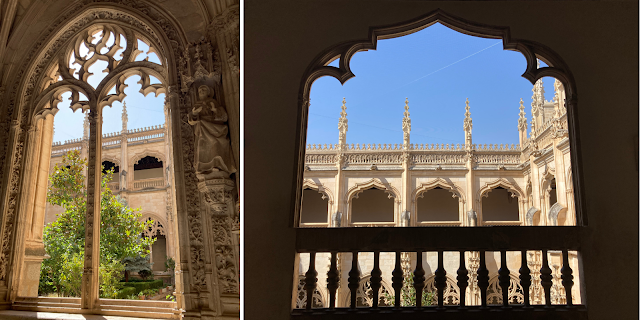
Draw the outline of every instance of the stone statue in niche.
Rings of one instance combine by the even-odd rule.
[[[236,169],[231,157],[230,146],[230,141],[228,135],[228,116],[224,108],[217,100],[212,97],[211,90],[208,85],[203,85],[198,88],[198,100],[195,104],[190,115],[189,124],[193,125],[196,140],[195,153],[195,165],[196,175],[200,181],[212,178],[228,178],[230,174],[235,173]]]

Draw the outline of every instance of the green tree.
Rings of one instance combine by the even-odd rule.
[[[402,307],[411,306],[416,306],[416,289],[415,291],[413,276],[414,276],[413,272],[404,274],[403,285],[401,291],[401,295],[400,302]],[[435,302],[435,294],[432,292],[427,292],[423,291],[422,296],[422,306],[432,306]],[[385,299],[389,305],[393,305],[395,301],[395,296],[387,292]]]
[[[70,151],[63,156],[62,162],[55,166],[49,176],[49,185],[47,201],[51,204],[61,206],[64,211],[58,215],[57,220],[45,227],[43,238],[45,249],[50,258],[43,260],[40,288],[51,288],[63,295],[76,295],[80,294],[64,278],[71,275],[60,271],[66,271],[64,265],[77,260],[84,251],[85,237],[85,223],[87,192],[84,171],[87,165],[86,159],[81,159],[79,151]],[[131,209],[124,200],[112,193],[106,184],[112,179],[113,169],[102,173],[101,185],[100,266],[109,269],[118,269],[116,262],[123,266],[124,257],[139,256],[146,256],[155,239],[141,237],[142,231],[149,226],[152,221],[148,222],[140,221],[141,215],[139,209]],[[111,279],[111,276],[103,276],[100,281]]]

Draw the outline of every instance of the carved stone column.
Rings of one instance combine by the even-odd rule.
[[[93,105],[88,115],[89,125],[90,129],[89,140],[87,179],[87,205],[85,223],[85,246],[84,267],[82,283],[82,289],[81,304],[83,309],[95,309],[99,295],[99,286],[100,234],[101,208],[100,204],[101,196],[100,192],[101,182],[101,150],[102,144],[101,139],[102,115],[100,109],[97,105]]]
[[[32,171],[29,175],[30,192],[29,207],[27,211],[27,220],[26,225],[31,227],[25,230],[25,235],[24,254],[22,262],[22,266],[19,271],[20,275],[19,286],[17,294],[22,297],[37,297],[38,293],[39,277],[41,265],[45,257],[45,251],[42,239],[44,225],[49,166],[51,151],[53,128],[53,116],[47,116],[45,119],[39,120],[33,142],[36,144],[33,148],[32,157],[34,160],[32,167]]]
[[[198,188],[202,196],[202,206],[205,210],[205,224],[210,234],[205,245],[209,255],[212,259],[211,265],[206,268],[206,275],[212,285],[212,303],[216,304],[217,316],[232,316],[239,315],[239,278],[238,273],[239,267],[237,263],[238,252],[234,230],[239,230],[239,216],[235,209],[235,184],[233,180],[226,178],[204,180],[198,183]]]
[[[232,153],[237,167],[239,167],[240,161],[240,141],[239,136],[240,130],[239,126],[240,122],[240,64],[240,44],[240,8],[238,3],[226,7],[227,8],[215,17],[209,29],[212,39],[216,39],[217,49],[217,60],[221,62],[222,79],[224,95],[229,118],[229,127]],[[239,175],[236,174],[236,182],[239,186]]]

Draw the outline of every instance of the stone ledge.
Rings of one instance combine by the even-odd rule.
[[[140,318],[116,316],[97,315],[81,314],[68,314],[64,313],[42,312],[27,311],[5,310],[0,310],[0,319],[7,320],[24,320],[28,319],[51,320],[148,320],[151,318]]]

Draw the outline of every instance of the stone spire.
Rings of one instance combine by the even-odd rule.
[[[536,81],[532,90],[533,93],[532,98],[532,118],[534,119],[539,116],[542,116],[541,123],[544,123],[544,115],[543,106],[545,102],[544,92],[545,94],[542,78]],[[540,66],[540,60],[537,60],[538,69]]]
[[[83,130],[84,128],[83,135],[83,139],[88,140],[89,138],[89,111],[86,111],[85,114],[85,118],[83,124]]]
[[[465,110],[466,108],[464,123],[463,127],[465,132],[465,145],[466,145],[468,149],[472,144],[472,121],[470,111],[469,101],[467,97],[466,101],[466,105]]]
[[[402,125],[403,130],[404,134],[403,139],[403,145],[405,149],[409,149],[410,140],[411,122],[408,103],[408,98],[405,99],[404,115]]]
[[[346,136],[348,129],[348,122],[346,109],[346,100],[347,99],[343,98],[340,115],[338,126],[339,132],[339,144],[341,147],[346,146]]]
[[[527,121],[525,112],[525,108],[523,103],[523,99],[521,97],[520,104],[520,110],[518,124],[519,136],[519,140],[520,146],[523,146],[527,138],[527,132],[526,134],[527,126]]]
[[[126,133],[127,132],[127,128],[128,116],[126,108],[126,102],[124,102],[122,108],[122,133]]]
[[[520,109],[518,124],[518,130],[526,132],[527,126],[527,121],[525,112],[525,108],[523,104],[523,100],[521,97],[519,111]]]

